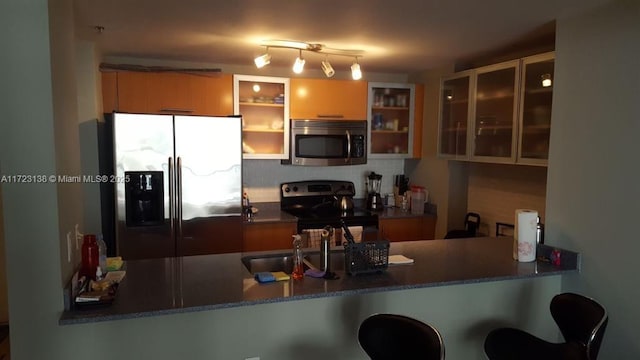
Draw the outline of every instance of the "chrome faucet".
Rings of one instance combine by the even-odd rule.
[[[330,240],[335,230],[330,226],[328,225],[323,228],[321,233],[320,252],[320,260],[321,264],[320,269],[326,273],[330,273],[330,258],[331,260],[330,253]]]

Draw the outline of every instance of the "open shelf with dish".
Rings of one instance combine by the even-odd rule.
[[[285,78],[239,75],[234,75],[234,113],[243,117],[243,157],[247,159],[288,159],[289,117],[289,79]]]
[[[415,84],[369,83],[369,107],[368,116],[370,131],[369,142],[369,153],[371,158],[407,158],[413,156],[413,140],[415,93]]]

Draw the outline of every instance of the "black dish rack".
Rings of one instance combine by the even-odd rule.
[[[359,243],[349,242],[344,243],[345,259],[345,272],[350,275],[354,275],[381,272],[388,268],[389,252],[390,245],[389,241],[381,240],[382,241],[363,242]]]

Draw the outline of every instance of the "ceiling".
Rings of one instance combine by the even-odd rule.
[[[365,54],[359,59],[363,72],[400,73],[414,73],[476,56],[517,43],[540,32],[546,32],[555,19],[571,16],[605,3],[609,0],[368,0],[223,0],[75,0],[76,29],[80,37],[96,41],[104,56],[146,58],[214,64],[253,65],[253,58],[265,52],[259,41],[266,39],[297,40],[323,44],[330,48],[363,50]],[[288,49],[268,49],[273,58],[270,66],[291,66],[298,52]],[[353,58],[328,56],[336,71],[353,63]],[[325,59],[323,54],[304,53],[308,65]],[[105,28],[102,32],[95,31],[96,25]]]

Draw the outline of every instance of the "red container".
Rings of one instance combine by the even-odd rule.
[[[97,267],[99,266],[99,248],[96,239],[96,235],[89,234],[84,236],[82,247],[81,259],[81,266],[80,275],[83,275],[91,279],[95,279]]]

